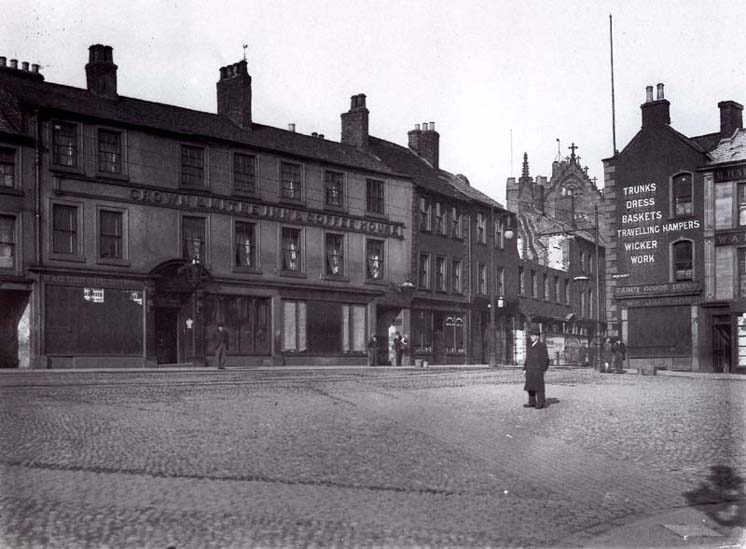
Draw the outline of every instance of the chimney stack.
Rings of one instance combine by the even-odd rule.
[[[408,145],[411,150],[418,154],[419,154],[420,150],[420,137],[421,133],[420,124],[415,124],[415,129],[408,131]]]
[[[111,46],[106,46],[98,44],[89,47],[89,62],[85,66],[87,81],[87,89],[93,94],[102,97],[113,99],[117,97],[117,66],[113,61],[113,51]]]
[[[422,123],[422,130],[419,136],[419,149],[418,154],[423,158],[435,169],[439,169],[439,133],[435,129],[435,122]]]
[[[248,72],[246,59],[230,65],[219,68],[219,80],[216,85],[217,91],[217,114],[225,117],[244,129],[250,129],[252,124],[252,96],[251,77]]]
[[[730,138],[738,130],[743,129],[743,105],[731,100],[727,101],[718,102],[718,107],[720,110],[720,130],[721,138]]]
[[[662,127],[670,124],[670,102],[664,98],[664,85],[660,82],[657,86],[657,99],[653,101],[653,86],[646,86],[646,102],[641,105],[642,117],[642,128]]]
[[[358,94],[351,97],[351,106],[349,111],[341,114],[341,142],[345,144],[352,145],[362,149],[367,148],[369,135],[369,112],[366,106],[366,94]]]

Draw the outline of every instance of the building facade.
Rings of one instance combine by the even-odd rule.
[[[117,70],[110,47],[97,45],[90,47],[86,90],[46,82],[37,68],[0,58],[0,165],[2,172],[0,219],[0,303],[13,313],[2,320],[3,352],[9,364],[46,368],[122,367],[180,363],[209,364],[218,323],[226,325],[231,341],[227,364],[366,364],[369,335],[386,332],[389,317],[405,305],[398,285],[410,279],[412,183],[359,147],[255,123],[251,114],[251,81],[245,61],[220,68],[217,86],[217,115],[119,96],[117,89]]]
[[[714,133],[690,138],[671,128],[670,103],[664,96],[664,84],[658,84],[654,99],[652,86],[648,86],[642,107],[642,127],[622,151],[605,160],[606,236],[609,242],[607,272],[607,307],[611,321],[626,340],[630,365],[711,372],[712,331],[708,320],[712,304],[705,292],[706,281],[710,274],[714,285],[714,231],[705,225],[707,203],[713,200],[712,177],[707,184],[702,168],[709,163],[709,153],[720,141],[720,133]]]

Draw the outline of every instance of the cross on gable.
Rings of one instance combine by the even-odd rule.
[[[571,159],[574,159],[576,155],[575,156],[575,151],[578,147],[573,142],[570,147],[567,148],[571,150]]]

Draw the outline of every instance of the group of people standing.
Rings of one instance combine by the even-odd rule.
[[[390,350],[392,355],[393,360],[389,360],[396,366],[401,366],[403,363],[404,356],[409,354],[409,344],[406,336],[403,336],[397,331],[394,336],[393,343]],[[378,352],[379,350],[377,336],[372,334],[367,346],[368,354],[368,366],[374,366],[379,364]]]

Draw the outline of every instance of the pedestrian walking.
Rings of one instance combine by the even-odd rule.
[[[225,369],[225,364],[226,354],[229,349],[229,335],[222,322],[218,322],[218,331],[216,334],[216,339],[215,358],[218,369]]]
[[[623,366],[626,353],[626,347],[622,339],[618,337],[615,337],[611,345],[611,349],[613,358],[614,373],[619,374],[625,373],[624,372]]]
[[[401,340],[402,352],[402,363],[405,365],[410,365],[409,356],[409,346],[408,339],[406,335],[404,335]]]
[[[367,346],[368,352],[368,366],[376,366],[378,362],[378,356],[377,339],[375,334],[372,334],[369,341]]]
[[[606,337],[603,343],[602,352],[601,363],[599,367],[601,373],[611,372],[611,367],[613,363],[612,338],[610,337]]]
[[[395,366],[402,366],[402,357],[403,353],[402,340],[400,333],[397,331],[395,335],[394,341],[395,361]]]
[[[525,376],[525,381],[524,390],[528,392],[528,403],[523,407],[534,407],[538,409],[544,408],[545,404],[545,387],[544,374],[548,368],[549,362],[548,352],[546,346],[540,339],[539,329],[533,328],[529,332],[529,336],[530,340],[526,350],[526,357],[524,366]]]

